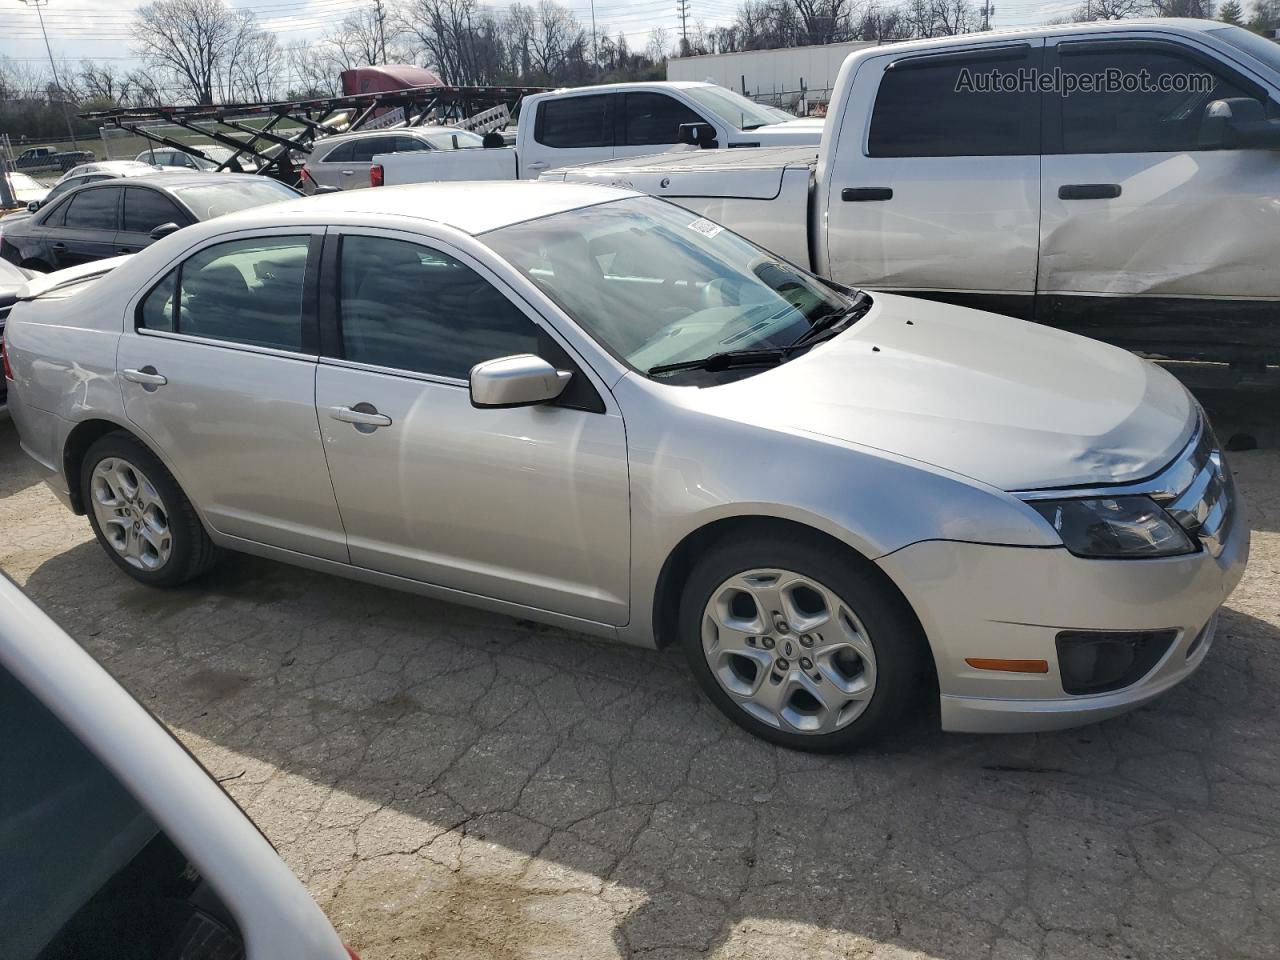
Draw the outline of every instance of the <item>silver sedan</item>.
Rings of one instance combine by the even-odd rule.
[[[1160,368],[1097,342],[994,315],[827,283],[686,210],[623,190],[559,183],[417,184],[290,202],[190,226],[131,258],[51,274],[30,282],[6,337],[13,412],[24,446],[69,508],[87,515],[107,555],[131,578],[165,587],[196,577],[232,549],[648,646],[680,644],[707,696],[747,730],[790,747],[844,749],[884,733],[922,694],[937,699],[946,730],[1025,731],[1089,722],[1133,708],[1188,677],[1210,651],[1217,609],[1242,575],[1249,536],[1212,430],[1188,392]]]

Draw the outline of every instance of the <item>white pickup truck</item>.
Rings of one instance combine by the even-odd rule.
[[[730,90],[707,82],[625,83],[566,89],[527,97],[521,106],[515,146],[432,152],[374,155],[370,182],[375,185],[448,180],[535,179],[545,171],[570,165],[655,154],[694,139],[703,146],[724,148],[755,147],[788,144],[818,144],[824,125],[820,118],[797,119],[778,109],[753,102]]]
[[[1210,21],[1161,18],[1059,26],[896,44],[855,51],[842,66],[819,148],[676,154],[578,167],[548,178],[621,185],[664,197],[730,227],[799,264],[840,282],[983,308],[1065,328],[1153,356],[1239,363],[1280,363],[1280,55],[1280,46],[1242,29]]]

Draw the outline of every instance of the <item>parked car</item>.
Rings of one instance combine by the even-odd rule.
[[[219,165],[209,160],[175,148],[157,148],[143,151],[136,156],[136,161],[152,164],[162,167],[171,168],[175,167],[193,170],[216,171]]]
[[[102,182],[76,188],[27,219],[6,227],[0,235],[0,258],[39,272],[139,251],[166,232],[241,209],[298,197],[298,192],[279,182],[245,174],[172,173],[132,177],[127,186],[116,182]]]
[[[1161,18],[1063,25],[870,47],[849,55],[836,81],[826,139],[815,154],[780,151],[673,156],[563,171],[560,177],[584,182],[625,183],[721,221],[770,249],[841,282],[978,307],[1092,336],[1151,356],[1225,362],[1280,363],[1280,272],[1275,269],[1280,186],[1280,46],[1245,30],[1212,21]],[[1150,79],[1150,89],[1029,93],[973,92],[961,82],[990,74],[1038,76],[1051,81],[1057,70],[1077,81],[1101,74]]]
[[[367,130],[325,138],[314,145],[302,168],[301,181],[303,192],[314,195],[320,187],[327,186],[342,189],[370,187],[369,170],[375,154],[432,152],[484,147],[484,139],[479,135],[459,128],[428,126],[378,130]]]
[[[21,152],[14,162],[18,168],[33,168],[56,167],[63,170],[67,170],[74,166],[94,159],[94,154],[90,151],[60,151],[53,147],[46,146],[29,148]]]
[[[10,960],[164,960],[275,960],[279,958],[346,960],[350,957],[328,920],[254,825],[178,741],[4,575],[0,578],[0,763],[7,774],[0,805],[0,955]]]
[[[199,156],[180,149],[163,147],[147,150],[138,154],[136,161],[160,166],[182,168],[192,170],[221,171],[221,165],[228,162],[229,166],[225,172],[254,172],[257,168],[257,164],[252,155],[246,154],[237,155],[230,148],[212,144],[193,144],[192,148],[198,150],[204,156]]]
[[[19,289],[35,274],[0,260],[0,351],[3,347],[5,325],[11,309],[16,300]],[[7,400],[7,380],[0,376],[0,412],[6,408]]]
[[[1211,647],[1218,608],[1241,577],[1250,544],[1248,526],[1209,423],[1187,391],[1162,368],[1099,342],[989,313],[826,283],[701,216],[634,192],[559,183],[476,183],[337,193],[194,225],[132,258],[36,278],[9,319],[10,408],[22,440],[59,499],[88,518],[108,557],[131,578],[157,587],[182,583],[208,569],[222,548],[243,551],[647,646],[680,644],[708,697],[745,729],[799,750],[844,748],[890,730],[927,682],[947,730],[1036,731],[1101,720],[1150,700],[1192,674]]]
[[[543,171],[578,164],[659,153],[684,144],[681,127],[701,129],[701,143],[708,147],[735,148],[790,144],[817,145],[823,133],[822,119],[797,119],[775,108],[755,103],[733,91],[705,82],[665,81],[580,87],[527,96],[522,102],[515,147],[498,146],[476,154],[417,153],[383,157],[392,151],[378,151],[372,160],[376,173],[366,163],[363,175],[379,185],[448,180],[505,179],[535,179]]]

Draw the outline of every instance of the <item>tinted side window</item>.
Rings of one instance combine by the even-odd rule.
[[[354,146],[354,142],[348,142],[339,145],[327,153],[321,156],[319,162],[350,162],[352,158]]]
[[[418,138],[406,136],[397,136],[394,140],[394,152],[404,152],[425,151],[430,149],[429,145]]]
[[[144,188],[126,188],[124,202],[123,230],[131,232],[146,233],[165,223],[184,224],[189,218],[167,197],[157,191]]]
[[[1016,57],[970,61],[953,57],[937,60],[926,57],[896,61],[882,76],[870,125],[868,154],[877,157],[914,157],[1026,155],[1039,153],[1039,96],[1033,92],[978,92],[963,88],[962,71],[967,71],[970,78],[996,70],[1006,74],[1028,66],[1033,62],[1020,52]]]
[[[612,108],[614,95],[577,96],[546,101],[539,106],[534,139],[546,146],[556,148],[576,148],[612,146],[614,142]]]
[[[664,94],[648,92],[625,93],[625,144],[630,145],[664,145],[677,143],[679,126],[683,124],[703,121],[702,117],[681,102]]]
[[[8,671],[0,667],[0,769],[21,774],[8,776],[0,793],[0,955],[9,960],[110,960],[126,956],[142,960],[218,960],[243,956],[243,944],[235,922],[223,904],[145,810],[91,751]]]
[[[1063,153],[1106,153],[1187,151],[1197,149],[1206,106],[1214,100],[1238,97],[1255,97],[1255,92],[1244,89],[1213,72],[1200,61],[1165,48],[1159,48],[1069,53],[1069,45],[1062,48],[1061,65],[1064,74],[1093,75],[1119,70],[1123,75],[1146,76],[1151,86],[1130,91],[1078,91],[1061,100]]]
[[[78,193],[70,198],[65,223],[67,227],[110,230],[118,229],[117,218],[117,210],[120,188],[94,188]]]
[[[171,329],[194,336],[294,351],[302,350],[302,304],[310,239],[305,236],[273,236],[232,241],[208,247],[190,257],[180,266],[177,314]],[[151,301],[163,287],[163,283],[144,304],[143,317],[145,323]]]
[[[414,243],[375,237],[348,236],[343,239],[340,284],[340,310],[344,357],[353,361],[465,380],[475,363],[513,354],[538,352],[538,328],[500,292],[470,268],[447,255]]]
[[[397,136],[380,136],[367,138],[355,141],[352,145],[351,161],[356,163],[371,162],[373,157],[378,154],[395,152],[397,148]]]

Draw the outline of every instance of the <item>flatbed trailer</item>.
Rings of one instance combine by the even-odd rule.
[[[299,179],[293,154],[309,154],[314,143],[327,135],[363,129],[409,127],[429,124],[447,124],[486,133],[504,127],[524,96],[549,90],[544,87],[491,86],[487,87],[432,86],[303,100],[215,105],[185,105],[115,108],[85,112],[78,115],[217,164],[220,171],[253,172],[293,184]],[[160,133],[153,127],[159,123],[187,129],[233,151],[222,160],[208,155],[198,147]]]

